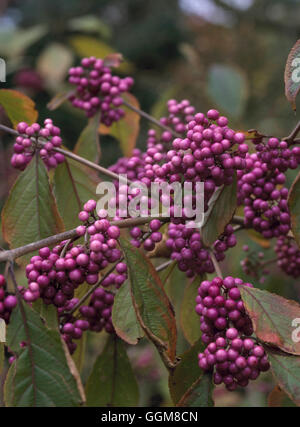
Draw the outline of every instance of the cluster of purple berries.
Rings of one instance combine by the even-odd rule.
[[[276,169],[280,172],[285,172],[289,169],[296,169],[300,163],[300,147],[295,146],[291,149],[286,141],[281,141],[277,138],[272,137],[265,141],[261,141],[255,144],[259,159],[268,166],[269,169],[276,170]]]
[[[205,280],[200,285],[196,299],[196,312],[200,317],[200,328],[202,332],[202,340],[206,346],[204,352],[199,354],[199,367],[206,371],[214,371],[214,383],[219,384],[224,383],[227,389],[231,391],[235,390],[239,386],[246,387],[249,381],[257,378],[261,371],[267,371],[270,367],[263,347],[255,344],[255,340],[250,336],[254,333],[251,321],[245,311],[245,309],[238,286],[243,286],[254,287],[249,283],[245,283],[240,279],[229,276],[223,279],[217,277],[210,281]]]
[[[83,58],[81,62],[81,66],[69,68],[69,82],[76,86],[76,92],[68,97],[74,107],[79,108],[85,111],[88,117],[92,117],[99,111],[101,111],[101,122],[108,126],[124,117],[124,110],[119,107],[124,103],[121,94],[130,90],[134,82],[131,77],[121,78],[113,75],[110,67],[105,64],[105,60],[89,57],[91,58]]]
[[[4,276],[0,274],[0,318],[3,319],[8,325],[12,311],[16,306],[17,304],[17,300],[16,296],[8,294],[6,290],[6,281]]]
[[[118,246],[118,239],[120,235],[119,227],[113,225],[105,218],[98,218],[95,212],[96,204],[95,200],[89,200],[79,214],[79,218],[84,224],[77,228],[78,237],[87,234],[87,241],[85,245],[75,245],[65,240],[51,250],[47,247],[40,249],[39,254],[32,257],[26,268],[26,273],[28,280],[28,288],[23,290],[22,294],[25,301],[30,303],[41,297],[46,305],[52,304],[56,307],[62,323],[62,333],[71,352],[75,351],[77,345],[72,341],[81,337],[83,331],[87,329],[96,331],[104,328],[108,333],[113,331],[111,320],[111,309],[113,302],[113,295],[110,291],[110,287],[117,290],[127,278],[127,268],[125,263],[120,262],[122,254]],[[75,296],[75,290],[85,282],[90,285],[95,285],[99,279],[99,273],[110,265],[116,263],[116,273],[112,272],[102,281],[101,286],[108,289],[96,289],[92,295],[89,306],[82,306],[79,311],[82,318],[78,319],[72,315],[65,314],[72,310],[79,301]]]
[[[238,172],[238,199],[240,204],[245,206],[244,211],[245,225],[259,232],[266,238],[278,237],[282,235],[286,235],[290,229],[290,216],[287,203],[288,189],[284,187],[278,188],[284,184],[286,179],[283,173],[275,169],[269,169],[268,164],[261,161],[257,153],[246,156],[246,170]]]
[[[202,242],[200,233],[192,228],[188,228],[184,225],[171,223],[168,229],[168,238],[166,242],[167,247],[171,250],[171,258],[177,261],[178,268],[182,271],[184,271],[188,277],[192,277],[197,274],[212,273],[215,271],[213,263],[211,259],[209,251],[205,248]],[[225,251],[229,248],[234,247],[237,243],[233,228],[231,225],[227,225],[224,232],[214,244],[213,248],[215,256],[218,261],[224,260],[225,256]]]
[[[244,143],[245,137],[243,133],[234,131],[227,126],[228,122],[227,118],[220,115],[217,110],[209,110],[206,117],[203,113],[198,113],[194,115],[192,120],[187,123],[186,130],[186,137],[174,139],[170,148],[167,152],[165,158],[155,160],[155,154],[153,154],[153,164],[147,165],[146,176],[153,174],[154,179],[166,180],[170,183],[177,182],[181,182],[185,180],[195,184],[200,181],[204,181],[204,185],[206,209],[209,200],[216,188],[224,184],[231,184],[236,170],[243,170],[246,165],[245,158],[248,151],[248,146]]]
[[[64,155],[55,151],[54,149],[62,145],[62,140],[60,136],[60,129],[56,126],[53,125],[53,121],[49,118],[44,121],[44,127],[42,127],[37,123],[29,125],[25,122],[20,122],[17,126],[17,130],[20,135],[16,137],[15,143],[13,149],[14,149],[14,153],[11,159],[11,166],[20,170],[24,170],[31,160],[37,149],[39,154],[48,169],[57,167],[60,164],[65,160]],[[42,148],[39,145],[38,138],[40,138],[45,142]]]
[[[278,267],[282,269],[285,273],[297,279],[300,275],[300,252],[299,248],[293,239],[283,236],[282,236],[277,239],[275,247],[275,251],[277,256],[277,263]]]

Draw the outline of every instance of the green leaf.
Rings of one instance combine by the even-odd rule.
[[[191,347],[180,357],[180,361],[173,372],[169,375],[169,384],[170,394],[174,404],[177,404],[187,391],[197,379],[203,375],[203,371],[199,368],[198,363],[198,354],[204,351],[204,344],[199,340]]]
[[[75,376],[71,373],[58,331],[47,329],[40,319],[38,314],[26,304],[22,304],[22,308],[19,306],[13,311],[7,331],[7,345],[17,354],[17,359],[10,368],[7,377],[5,387],[5,400],[6,406],[21,406],[25,407],[48,406],[77,406],[82,403],[83,397],[77,387]],[[26,342],[25,348],[20,348],[20,342]],[[21,311],[23,307],[23,315]]]
[[[196,276],[192,282],[188,282],[186,285],[180,311],[180,319],[181,327],[185,337],[190,344],[194,344],[201,336],[200,325],[200,319],[195,310],[196,303],[195,301],[198,294],[198,288],[200,284],[204,280],[204,276],[202,277]]]
[[[300,318],[300,305],[294,301],[286,299],[280,296],[259,289],[240,286],[239,288],[247,313],[251,319],[256,336],[262,341],[266,343],[279,348],[288,353],[300,355],[300,342],[296,342],[297,340],[293,339],[293,333],[296,329],[297,325],[292,324],[294,319]]]
[[[134,345],[138,343],[138,342],[144,335],[143,331],[137,319],[135,310],[133,304],[131,293],[130,284],[128,279],[121,287],[118,291],[115,297],[113,306],[112,315],[112,321],[116,332],[119,337],[129,344]]]
[[[66,159],[63,163],[58,166],[55,170],[53,182],[53,189],[59,211],[66,229],[71,229],[78,226],[78,214],[82,209],[85,202],[90,199],[95,199],[96,193],[96,188],[99,182],[96,174],[92,171],[81,165],[77,162],[71,159]]]
[[[100,125],[99,130],[100,133],[105,135],[108,134],[112,136],[117,139],[120,143],[121,148],[124,156],[129,157],[132,155],[132,152],[136,145],[136,142],[139,134],[140,124],[140,116],[135,112],[131,110],[124,106],[125,114],[123,118],[117,122],[113,123],[113,126],[108,127],[103,124]],[[139,108],[139,104],[137,100],[134,96],[129,93],[123,95],[124,99],[136,108]]]
[[[68,28],[74,31],[87,32],[97,32],[101,36],[107,38],[111,38],[111,31],[108,25],[96,16],[94,15],[86,15],[74,18],[68,21]]]
[[[42,77],[47,87],[51,88],[56,89],[59,84],[64,80],[68,73],[68,70],[71,66],[73,62],[73,53],[69,48],[62,44],[54,42],[47,45],[40,55],[37,60],[37,70]]]
[[[100,118],[100,114],[96,114],[93,118],[89,119],[88,125],[85,127],[81,133],[74,149],[74,153],[82,157],[95,163],[98,163],[100,159],[100,154],[99,135],[98,131]]]
[[[0,89],[0,104],[4,109],[7,115],[15,128],[19,122],[24,121],[30,124],[35,123],[38,117],[38,112],[35,108],[35,102],[30,99],[29,97],[22,93],[15,90],[7,89]]]
[[[293,235],[299,247],[300,245],[300,173],[298,173],[290,189],[288,197],[288,205],[291,217],[291,227]]]
[[[201,231],[201,235],[203,242],[206,246],[211,246],[224,231],[227,224],[229,223],[233,216],[237,206],[237,178],[235,174],[234,180],[232,184],[220,187],[216,190],[209,202],[209,206],[204,218],[204,222]]]
[[[3,235],[11,248],[14,248],[28,244],[58,233],[63,231],[63,224],[58,212],[49,182],[47,172],[41,159],[37,155],[27,167],[18,177],[11,190],[2,212],[2,225]],[[30,258],[30,255],[21,258],[19,262],[23,263]]]
[[[111,53],[115,53],[114,49],[98,38],[90,36],[84,35],[77,35],[69,38],[69,42],[76,52],[81,58],[86,57],[94,56],[97,58],[104,58]],[[118,70],[122,72],[127,73],[132,72],[133,66],[128,61],[124,61],[120,66]]]
[[[32,26],[22,29],[14,29],[10,32],[1,31],[0,39],[1,51],[4,55],[14,59],[15,58],[20,55],[29,47],[41,39],[47,32],[47,27],[43,24]]]
[[[117,407],[122,406],[126,407],[137,406],[139,399],[139,393],[138,386],[123,343],[120,339],[115,336],[110,336],[106,345],[102,353],[96,361],[91,374],[88,379],[86,387],[87,403],[88,406],[106,407]]]
[[[81,339],[75,343],[78,345],[75,351],[72,355],[72,357],[77,368],[79,373],[81,372],[84,364],[86,347],[87,341],[87,334],[83,334]]]
[[[296,110],[296,98],[299,92],[300,88],[300,40],[297,41],[289,53],[288,58],[286,64],[284,77],[285,85],[285,93],[288,100],[292,105],[293,110]]]
[[[271,369],[275,379],[278,383],[280,387],[290,398],[293,401],[300,407],[300,357],[289,355],[269,348],[265,348],[268,355],[268,359],[271,365]]]
[[[177,338],[176,323],[173,308],[164,290],[159,276],[149,259],[143,253],[133,246],[126,239],[121,239],[121,246],[124,252],[125,258],[127,263],[131,288],[132,297],[137,316],[140,323],[146,334],[151,340],[156,339],[160,341],[166,347],[166,351],[170,359],[174,362],[176,354],[176,342]]]
[[[231,116],[237,118],[241,116],[245,110],[248,93],[247,81],[245,76],[242,71],[234,67],[221,64],[214,64],[209,69],[207,89],[209,95],[220,109]]]
[[[39,299],[32,303],[32,308],[39,314],[41,318],[49,329],[53,329],[58,330],[58,319],[57,308],[53,305],[46,305],[40,297]]]
[[[1,375],[4,366],[5,356],[5,350],[4,343],[0,342],[0,373]]]
[[[212,397],[213,388],[212,377],[210,373],[204,373],[203,376],[196,380],[186,393],[178,403],[177,406],[182,407],[210,407],[214,406],[214,403]]]

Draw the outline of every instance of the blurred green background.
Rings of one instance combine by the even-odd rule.
[[[164,114],[166,100],[170,98],[189,99],[199,112],[215,107],[229,117],[232,128],[243,130],[254,128],[266,134],[282,137],[288,134],[298,120],[285,97],[283,76],[286,59],[289,51],[300,35],[300,0],[109,0],[0,0],[0,56],[7,62],[7,83],[0,83],[0,88],[13,88],[24,92],[36,101],[40,122],[50,115],[62,129],[65,145],[72,148],[86,122],[85,115],[66,104],[51,113],[46,106],[54,95],[66,89],[67,68],[78,63],[81,57],[92,55],[102,57],[111,52],[121,52],[126,60],[119,72],[133,76],[136,82],[132,91],[139,101],[141,108],[158,118]],[[130,348],[129,353],[137,369],[142,393],[142,405],[168,404],[166,378],[154,351],[145,344],[140,348]],[[268,394],[274,385],[268,374],[242,392],[228,394],[219,388],[216,393],[216,404],[222,406],[245,406],[266,405]],[[12,139],[4,135],[0,135],[0,203],[1,206],[16,175],[9,165]],[[276,275],[267,276],[265,284],[255,284],[286,296],[300,299],[296,282],[279,274],[276,268]],[[118,143],[109,136],[101,137],[102,160],[104,167],[114,163],[121,153]],[[241,245],[250,238],[245,232],[242,243],[227,256],[227,268],[233,274],[244,276],[238,261],[242,258]],[[101,348],[101,338],[92,334],[89,338],[89,356],[84,374],[88,375],[91,364]],[[149,124],[142,119],[137,146],[145,148],[145,137]],[[173,291],[179,300],[184,277],[179,277],[173,285]],[[262,249],[253,239],[250,245],[255,254]],[[4,114],[0,110],[0,122],[9,124]],[[266,259],[274,257],[273,249],[267,249]],[[182,338],[182,351],[187,345]],[[289,184],[293,178],[293,172],[289,177]]]

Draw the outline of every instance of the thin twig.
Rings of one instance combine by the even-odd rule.
[[[174,137],[178,138],[182,138],[182,135],[179,134],[169,127],[163,124],[152,116],[129,103],[127,101],[123,99],[123,104],[129,108],[130,109],[154,124],[159,127],[166,131],[170,132]]]
[[[214,266],[217,276],[223,279],[223,275],[220,267],[218,262],[212,249],[210,249],[210,256]]]
[[[29,244],[24,246],[9,250],[0,251],[0,262],[3,262],[16,259],[22,256],[40,249],[47,246],[52,246],[65,240],[74,239],[77,235],[76,228],[62,233],[57,234],[35,242]],[[137,218],[128,218],[123,220],[111,221],[109,224],[118,226],[120,228],[126,228],[146,224],[155,219],[159,219],[162,221],[169,221],[169,218],[165,217],[139,217]]]
[[[296,137],[300,131],[300,120],[292,131],[287,137],[286,137],[282,139],[290,144],[294,142]]]
[[[161,264],[157,267],[156,268],[156,272],[159,272],[164,270],[165,269],[174,262],[174,260],[170,260],[166,262]]]

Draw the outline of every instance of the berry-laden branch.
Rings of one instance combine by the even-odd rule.
[[[23,256],[27,254],[38,250],[44,247],[48,246],[52,246],[57,244],[65,240],[74,239],[77,235],[77,229],[73,229],[68,231],[51,236],[46,238],[15,249],[0,251],[0,262],[12,261]],[[140,217],[138,218],[130,218],[122,220],[112,221],[111,224],[119,227],[120,228],[125,228],[137,226],[146,224],[150,222],[154,219],[158,219],[164,222],[170,219],[166,217],[160,217],[156,218],[150,217]]]
[[[90,168],[95,170],[104,175],[116,180],[123,179],[119,175],[109,170],[80,156],[79,156],[74,153],[70,151],[64,150],[58,147],[53,147],[53,151],[54,151],[72,159]],[[15,136],[21,136],[21,134],[15,130],[4,125],[0,123],[0,130]],[[46,143],[42,138],[38,138],[38,143],[40,147],[45,147]],[[37,138],[32,138],[35,143]],[[126,182],[131,182],[128,178]]]

